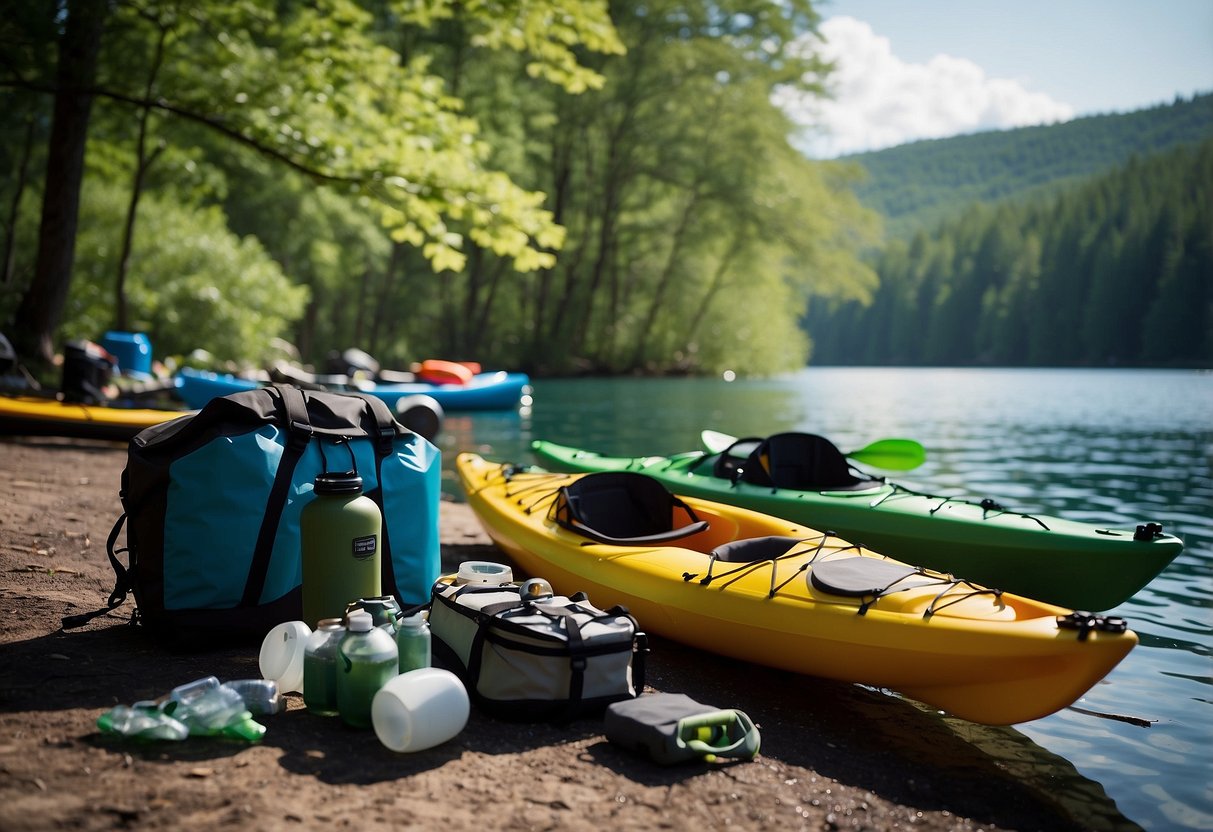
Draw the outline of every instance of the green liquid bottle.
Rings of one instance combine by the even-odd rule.
[[[300,517],[303,621],[311,626],[322,619],[342,616],[350,600],[381,596],[381,547],[382,516],[376,502],[362,494],[362,480],[356,471],[335,473],[325,472],[314,478],[314,498],[302,508]]]
[[[398,651],[394,639],[385,630],[374,626],[371,615],[362,610],[350,613],[347,633],[339,643],[337,674],[337,700],[340,716],[347,725],[363,728],[371,726],[371,707],[374,696],[384,684],[398,674]]]
[[[404,673],[413,670],[431,666],[432,653],[431,634],[427,620],[421,612],[399,619],[396,640],[399,656],[399,672]]]
[[[311,713],[326,716],[338,715],[338,707],[336,686],[337,682],[338,650],[346,631],[341,619],[334,618],[321,620],[316,631],[310,636],[305,648],[303,668],[304,704]]]

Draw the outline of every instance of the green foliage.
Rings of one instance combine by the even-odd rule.
[[[291,322],[302,313],[309,292],[291,283],[254,237],[238,237],[229,230],[226,219],[219,207],[191,208],[170,194],[148,196],[141,208],[129,295],[133,321],[138,329],[148,333],[158,357],[187,354],[202,345],[218,357],[258,361],[271,353],[271,341],[288,333]],[[112,325],[112,283],[116,258],[117,222],[127,197],[120,186],[93,183],[87,192],[78,240],[78,269],[62,330],[64,340],[79,338],[96,339]]]
[[[77,260],[62,337],[94,336],[113,324],[124,216],[134,196],[140,197],[124,292],[134,321],[150,330],[159,355],[204,347],[220,358],[257,363],[273,335],[287,336],[314,362],[333,349],[362,346],[391,366],[437,354],[541,372],[771,372],[802,365],[812,346],[798,323],[810,297],[869,299],[876,286],[874,273],[856,254],[877,239],[877,219],[851,196],[857,166],[808,162],[788,145],[791,127],[770,96],[781,85],[817,91],[829,68],[792,45],[818,21],[809,0],[756,0],[725,9],[709,3],[612,3],[593,0],[531,0],[521,3],[379,0],[169,0],[152,4],[112,2],[98,72]],[[20,80],[0,75],[0,85],[32,97],[53,88],[52,66],[36,56],[54,52],[55,28],[43,12],[18,19],[26,43]],[[4,128],[2,161],[17,159],[17,131]],[[20,255],[29,262],[36,247],[26,241]]]
[[[826,69],[812,56],[793,54],[791,43],[816,20],[808,3],[752,3],[743,8],[664,2],[612,6],[627,55],[595,64],[607,81],[600,93],[582,96],[502,80],[512,73],[508,61],[473,62],[467,38],[453,29],[434,41],[435,65],[459,81],[459,90],[496,151],[494,158],[518,180],[547,193],[554,218],[567,229],[567,239],[553,265],[526,276],[503,274],[496,251],[473,258],[466,272],[436,292],[419,295],[415,281],[404,281],[410,296],[441,311],[418,321],[414,338],[433,352],[479,357],[494,353],[538,372],[774,372],[803,364],[810,345],[796,324],[810,294],[863,296],[875,286],[874,274],[855,255],[861,245],[875,240],[875,217],[861,209],[849,192],[851,168],[808,162],[787,144],[791,126],[770,100],[776,86],[792,83],[814,89]]]
[[[1052,198],[971,208],[964,217],[941,225],[932,234],[890,244],[875,260],[881,283],[870,306],[855,302],[817,304],[811,311],[807,325],[818,341],[817,361],[842,364],[1151,365],[1213,366],[1213,139],[1200,145],[1130,162],[1119,169]]]
[[[862,166],[869,175],[856,189],[862,203],[884,214],[891,235],[906,238],[959,215],[975,202],[995,202],[1011,198],[1033,199],[1054,195],[1080,181],[1124,165],[1133,156],[1143,157],[1163,152],[1183,144],[1198,144],[1213,133],[1213,93],[1126,114],[1092,116],[1061,124],[980,133],[944,139],[920,141],[885,150],[853,155],[846,158]]]

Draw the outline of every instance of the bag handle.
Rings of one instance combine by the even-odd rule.
[[[393,448],[396,435],[397,423],[395,417],[384,401],[373,395],[358,392],[356,395],[364,400],[364,412],[369,414],[376,427],[376,444],[377,458],[381,459],[389,455]]]
[[[283,421],[287,433],[285,447],[277,468],[256,542],[240,607],[253,607],[259,604],[266,580],[274,543],[282,513],[285,506],[295,470],[313,435],[304,392],[290,385],[277,384],[272,387],[278,391]]]
[[[61,625],[65,630],[81,626],[119,606],[124,602],[132,589],[130,572],[118,559],[117,554],[129,551],[126,547],[115,549],[118,537],[127,519],[125,511],[118,517],[107,539],[106,550],[108,558],[115,574],[115,585],[107,601],[107,606],[85,613],[62,617]]]

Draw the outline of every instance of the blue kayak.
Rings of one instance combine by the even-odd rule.
[[[337,392],[361,392],[376,396],[394,410],[401,399],[418,395],[431,396],[445,411],[492,410],[510,409],[518,406],[530,391],[530,380],[528,374],[494,371],[475,374],[467,384],[437,384],[426,382],[416,382],[393,384],[369,383],[341,388],[332,388]],[[213,398],[263,386],[267,383],[226,374],[183,368],[177,375],[179,382],[176,393],[190,408],[200,408]]]

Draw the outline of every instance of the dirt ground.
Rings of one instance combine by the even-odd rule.
[[[268,733],[256,746],[209,737],[149,745],[99,733],[96,718],[115,704],[157,697],[179,684],[212,674],[223,680],[258,677],[257,646],[187,654],[168,652],[128,623],[132,601],[77,630],[63,631],[60,618],[102,607],[114,581],[105,553],[106,538],[120,511],[117,486],[127,455],[121,443],[10,437],[0,440],[0,829],[199,829],[256,826],[262,829],[358,828],[539,829],[985,829],[1049,830],[1132,828],[1098,786],[1018,732],[951,720],[883,692],[728,661],[655,638],[649,658],[649,691],[683,692],[701,702],[744,709],[762,729],[762,754],[750,763],[661,767],[609,743],[595,718],[563,726],[498,722],[474,711],[464,732],[445,745],[412,755],[395,754],[379,744],[375,736],[308,713],[294,694],[285,713],[262,718]],[[502,560],[465,504],[444,501],[440,515],[444,570],[466,560]]]

